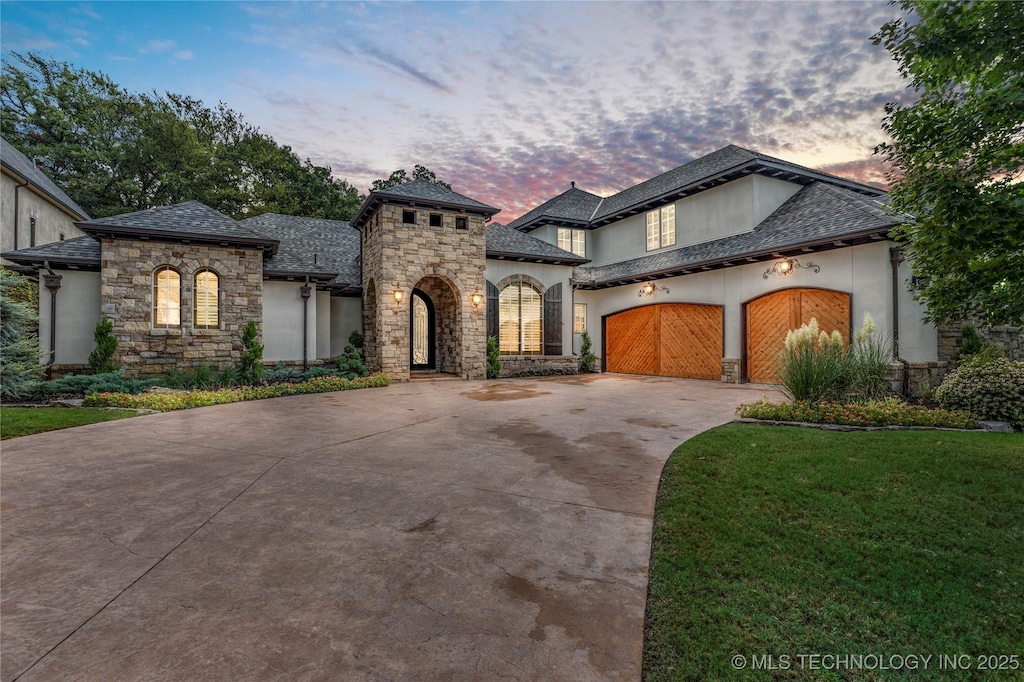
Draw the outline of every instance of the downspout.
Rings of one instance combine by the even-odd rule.
[[[56,331],[57,319],[56,315],[57,301],[57,293],[61,286],[62,275],[56,274],[51,268],[47,260],[43,262],[48,274],[44,275],[44,285],[49,290],[51,295],[50,302],[50,333],[49,350],[46,363],[46,375],[48,380],[52,378],[52,369],[55,362],[56,340]]]
[[[18,190],[30,184],[30,183],[27,179],[24,183],[15,186],[14,195],[14,241],[13,250],[18,250],[19,218],[19,194]]]
[[[306,274],[305,283],[300,289],[300,295],[303,301],[303,373],[308,369],[308,329],[307,325],[308,319],[308,302],[311,295],[311,288],[309,285],[310,278]]]
[[[890,247],[890,260],[892,267],[892,301],[893,315],[892,322],[893,360],[902,364],[902,395],[908,395],[910,380],[909,363],[900,357],[899,342],[899,278],[898,269],[903,260],[902,248],[898,246]]]

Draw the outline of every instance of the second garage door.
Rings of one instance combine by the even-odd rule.
[[[720,380],[723,348],[723,307],[713,305],[681,304],[657,304],[632,309],[606,317],[605,329],[606,370],[611,372]]]

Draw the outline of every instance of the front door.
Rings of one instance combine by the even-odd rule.
[[[419,290],[414,290],[412,294],[410,328],[410,366],[412,370],[420,370],[435,369],[435,330],[434,309],[429,297]]]

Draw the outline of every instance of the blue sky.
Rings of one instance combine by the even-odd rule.
[[[504,209],[495,219],[505,223],[577,182],[577,186],[604,196],[731,143],[866,181],[884,180],[872,147],[883,140],[879,124],[885,103],[909,98],[889,54],[870,43],[870,35],[899,11],[884,2],[478,2],[474,3],[312,2],[3,2],[0,6],[0,44],[4,51],[31,51],[104,73],[132,91],[169,91],[194,96],[212,105],[221,99],[271,136],[366,191],[371,181],[401,167],[424,164],[465,194]]]

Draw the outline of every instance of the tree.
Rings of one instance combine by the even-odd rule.
[[[113,361],[118,345],[117,339],[113,332],[113,322],[103,314],[94,329],[94,339],[95,345],[88,358],[88,364],[95,374],[100,374],[113,372],[117,369]]]
[[[974,316],[990,324],[1021,324],[1024,316],[1024,130],[1024,3],[962,0],[943,2],[900,0],[907,16],[886,23],[872,39],[890,52],[918,98],[914,104],[888,103],[882,128],[893,140],[875,148],[891,165],[891,210],[909,218],[893,235],[904,244],[916,274],[924,278],[919,297],[926,305],[928,319],[939,324]]]
[[[429,182],[451,190],[451,185],[437,178],[435,173],[422,165],[416,164],[411,178],[403,168],[392,172],[389,178],[376,180],[372,183],[370,191],[380,191],[408,182],[418,180]]]
[[[20,292],[26,289],[25,278],[4,268],[0,268],[0,397],[6,400],[17,399],[31,382],[39,378],[43,368],[39,363],[41,352],[37,338],[38,316],[26,302]]]

